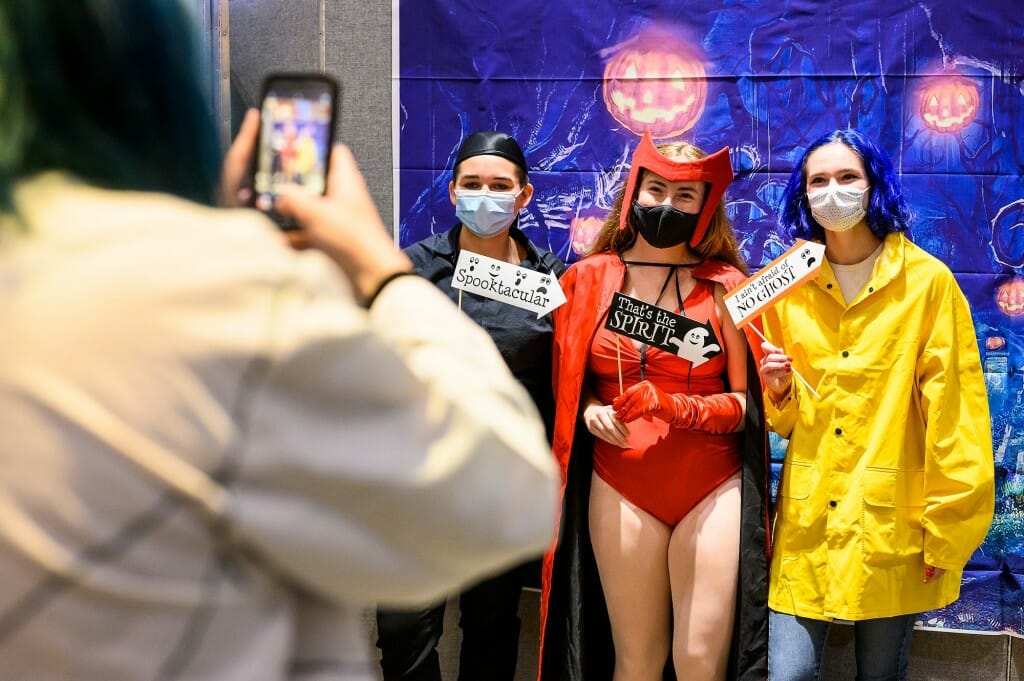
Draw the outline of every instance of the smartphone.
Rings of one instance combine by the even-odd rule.
[[[294,73],[278,73],[267,76],[263,84],[260,105],[261,124],[253,178],[253,197],[255,205],[266,212],[284,229],[295,229],[297,225],[277,214],[273,207],[283,186],[298,184],[317,194],[325,193],[339,94],[339,85],[333,78],[320,74]]]

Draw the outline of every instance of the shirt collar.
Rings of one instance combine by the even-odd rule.
[[[883,241],[882,251],[875,263],[872,274],[867,285],[874,292],[891,283],[903,269],[907,238],[902,232],[889,232]],[[816,281],[819,287],[833,291],[838,300],[842,300],[837,281],[831,265],[826,259],[822,265],[821,271]]]
[[[539,249],[515,224],[510,227],[509,234],[514,241],[523,246],[526,254],[521,266],[530,266],[533,270],[543,263]],[[459,255],[459,237],[463,228],[462,224],[457,224],[447,232],[446,238],[439,241],[436,248],[435,253],[448,259],[454,265]]]

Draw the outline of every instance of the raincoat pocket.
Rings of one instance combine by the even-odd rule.
[[[814,539],[810,534],[810,530],[816,519],[815,504],[810,502],[817,474],[812,464],[797,462],[787,462],[783,472],[779,487],[776,522],[777,526],[776,540],[780,551],[786,554],[789,550],[798,551],[806,548],[809,542],[814,543]]]
[[[779,493],[780,497],[799,500],[808,498],[811,492],[814,470],[811,464],[799,462],[790,461],[784,470],[780,484]]]
[[[861,532],[861,543],[864,562],[869,565],[885,567],[906,564],[909,558],[922,555],[924,534],[921,519],[924,508],[923,497],[924,472],[872,467],[865,470]]]

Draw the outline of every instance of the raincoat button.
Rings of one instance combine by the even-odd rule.
[[[834,431],[836,435],[841,435],[842,433],[842,429],[838,427],[834,429]]]
[[[837,502],[834,500],[830,500],[829,502],[829,506],[832,508],[834,508],[837,506]]]
[[[847,358],[849,356],[849,352],[845,350],[841,353],[843,358]]]

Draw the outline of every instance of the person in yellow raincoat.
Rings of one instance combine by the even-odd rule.
[[[825,259],[818,279],[801,286],[763,316],[766,354],[759,369],[765,386],[766,418],[771,429],[789,440],[778,497],[770,582],[769,668],[771,681],[817,680],[829,624],[835,618],[853,621],[859,680],[904,680],[914,614],[947,605],[959,597],[962,569],[989,529],[994,507],[993,464],[989,412],[976,338],[968,305],[949,268],[907,239],[910,214],[890,159],[874,142],[856,130],[837,130],[818,139],[801,156],[785,189],[780,223],[795,237],[825,242]],[[818,397],[792,376],[794,369],[816,389]]]

